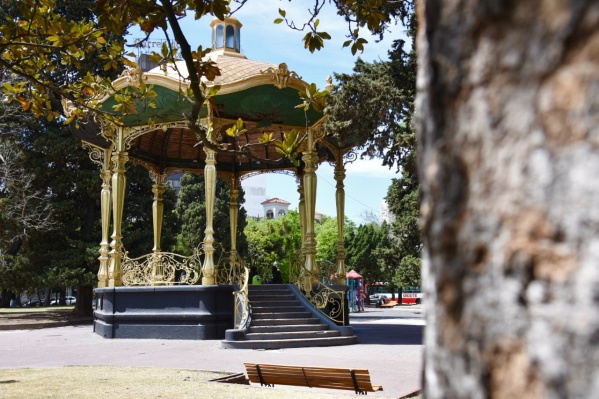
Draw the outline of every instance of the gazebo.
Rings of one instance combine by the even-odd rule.
[[[314,224],[317,165],[326,161],[335,163],[336,194],[339,237],[336,265],[340,285],[345,285],[345,253],[343,240],[345,160],[350,153],[354,143],[342,143],[326,136],[323,129],[325,115],[312,109],[305,111],[295,107],[301,100],[298,94],[309,86],[284,63],[277,65],[247,59],[240,51],[240,22],[233,18],[212,21],[213,36],[212,51],[208,56],[220,69],[221,74],[212,81],[204,81],[207,87],[221,87],[202,110],[200,124],[204,127],[216,149],[204,145],[189,127],[190,103],[181,95],[189,86],[186,64],[162,65],[149,71],[127,70],[112,84],[116,90],[130,86],[151,85],[156,96],[155,107],[139,104],[137,111],[111,121],[96,118],[96,122],[78,125],[72,129],[101,169],[101,236],[97,296],[94,327],[96,332],[106,337],[156,337],[202,339],[221,339],[227,329],[242,327],[247,317],[247,297],[244,293],[245,267],[236,250],[238,195],[241,180],[257,174],[274,172],[290,174],[297,179],[300,198],[299,210],[302,227],[302,264],[309,275],[317,273]],[[161,251],[162,200],[167,176],[181,171],[205,175],[206,226],[204,242],[191,257]],[[141,165],[148,170],[154,182],[153,189],[154,246],[151,254],[131,260],[123,247],[121,225],[126,202],[125,194],[127,161]],[[216,178],[224,180],[230,188],[231,247],[224,263],[214,261],[213,214]],[[278,153],[272,142],[260,143],[265,132],[278,139],[292,129],[308,133],[300,148],[298,160],[291,160]],[[101,109],[109,113],[117,103],[114,93],[108,93],[101,101]],[[226,130],[242,119],[245,133],[234,137],[226,134]],[[250,146],[252,156],[240,155],[227,150]],[[305,291],[311,291],[312,279],[305,277]],[[72,105],[65,101],[65,112],[69,113]],[[177,309],[166,314],[164,308]],[[327,88],[332,89],[330,77]]]

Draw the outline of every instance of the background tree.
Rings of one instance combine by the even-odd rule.
[[[386,231],[381,229],[379,225],[375,223],[368,223],[357,227],[357,228],[349,231],[346,242],[346,261],[347,269],[353,269],[363,276],[365,282],[388,281],[390,280],[384,275],[380,265],[374,253],[384,240]]]
[[[181,179],[181,187],[175,212],[178,219],[178,224],[180,232],[177,238],[176,250],[189,255],[194,251],[192,250],[204,241],[204,231],[206,226],[205,185],[203,175],[184,174]],[[217,179],[216,184],[214,211],[214,237],[217,244],[223,247],[217,252],[221,252],[223,248],[231,248],[231,239],[229,197],[229,188],[223,180]],[[237,250],[243,258],[247,252],[247,242],[243,232],[246,225],[246,211],[241,206],[238,211]],[[239,204],[244,202],[244,190],[240,188],[238,200]],[[219,253],[215,258],[218,259]]]
[[[390,223],[386,237],[386,245],[381,245],[374,254],[382,263],[383,268],[387,271],[395,285],[399,287],[421,287],[421,254],[423,246],[419,224],[420,213],[419,208],[420,191],[415,166],[415,151],[402,161],[402,170],[399,178],[392,180],[386,199],[389,210],[394,216],[394,220]]]
[[[126,208],[123,215],[123,243],[129,257],[137,257],[151,252],[153,247],[153,218],[152,207],[154,195],[152,191],[153,182],[148,171],[139,165],[131,164],[127,168],[127,182],[125,198]],[[176,237],[179,228],[175,208],[177,204],[177,193],[170,185],[166,185],[163,195],[163,218],[161,240],[161,249],[168,251],[176,244]]]
[[[90,73],[114,79],[115,74],[108,73],[92,58],[98,56],[93,44],[74,49],[63,43],[52,46],[45,46],[30,34],[37,32],[33,26],[54,12],[57,19],[63,18],[69,20],[70,29],[86,24],[92,29],[94,1],[87,0],[78,2],[56,1],[45,13],[41,3],[30,4],[14,1],[5,1],[0,11],[0,19],[6,22],[0,44],[5,51],[0,60],[3,75],[7,77],[2,88],[9,98],[16,95],[21,107],[10,131],[11,139],[21,152],[27,173],[34,177],[30,183],[37,190],[45,194],[53,210],[55,226],[52,230],[36,230],[23,245],[15,258],[13,276],[26,275],[28,283],[20,289],[38,290],[49,287],[58,289],[64,299],[64,287],[76,285],[78,298],[76,309],[81,314],[91,314],[92,287],[97,269],[99,202],[99,183],[98,170],[64,124],[54,120],[61,112],[60,99],[62,88]],[[16,47],[10,38],[18,35],[16,42],[30,40],[37,41],[30,47],[40,50],[34,59],[9,56]],[[30,31],[12,30],[17,20],[29,18],[33,20]],[[22,78],[28,79],[32,84],[29,88],[16,94],[15,88],[25,88],[25,82],[9,75],[16,72]],[[86,62],[79,52],[87,48],[91,58]],[[47,115],[45,119],[32,120],[32,113],[23,111],[33,111],[34,116]],[[80,58],[76,64],[68,62],[73,56]],[[41,60],[46,60],[45,65],[37,64]],[[39,71],[32,75],[36,64]],[[44,37],[49,38],[51,34],[46,33]],[[63,53],[71,51],[68,56]]]
[[[290,282],[290,268],[299,258],[299,252],[301,248],[301,233],[299,215],[298,211],[289,211],[285,216],[274,219],[262,218],[258,220],[254,219],[248,219],[248,223],[244,231],[248,244],[248,266],[253,266],[262,277],[270,278],[273,264],[275,260],[280,268],[284,284]]]
[[[315,223],[317,261],[323,261],[334,262],[337,254],[337,247],[338,235],[337,218],[324,215],[320,223]]]
[[[413,43],[416,26],[413,14],[408,14],[409,25],[408,37],[412,42],[409,46],[402,40],[394,40],[388,61],[369,63],[357,60],[353,74],[335,74],[338,84],[327,101],[329,120],[326,128],[331,134],[339,136],[359,137],[361,141],[361,156],[381,157],[384,165],[397,168],[399,177],[393,180],[386,197],[387,204],[395,219],[390,226],[379,226],[387,233],[378,235],[378,242],[371,242],[375,235],[376,225],[368,224],[357,232],[356,241],[348,242],[351,265],[361,269],[368,281],[386,281],[393,287],[420,286],[420,262],[422,242],[418,221],[419,217],[419,184],[416,166],[416,142],[413,126],[414,100],[416,92],[416,55]],[[355,250],[354,245],[365,245]]]
[[[53,210],[46,193],[33,186],[34,176],[25,170],[23,157],[16,144],[6,133],[5,127],[10,125],[4,117],[0,121],[0,276],[2,295],[2,302],[0,306],[8,306],[11,298],[27,288],[31,281],[35,281],[36,271],[29,268],[22,268],[18,256],[23,246],[35,231],[45,231],[54,227],[53,218]]]

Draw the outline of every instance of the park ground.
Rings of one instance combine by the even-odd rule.
[[[278,386],[274,388],[220,383],[212,381],[227,375],[244,372],[243,362],[255,362],[314,366],[368,368],[373,383],[383,385],[384,391],[368,394],[372,397],[387,398],[411,397],[420,387],[422,368],[422,334],[424,326],[421,307],[417,305],[384,309],[368,308],[362,313],[354,313],[349,317],[360,344],[340,347],[304,348],[266,351],[221,349],[219,341],[141,340],[117,340],[105,339],[93,333],[90,319],[71,317],[72,308],[0,309],[0,398],[39,398],[60,397],[67,391],[70,398],[97,396],[126,398],[141,397],[197,397],[200,391],[204,397],[268,398],[318,398],[347,397],[355,392]]]

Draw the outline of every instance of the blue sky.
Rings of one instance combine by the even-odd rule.
[[[387,52],[393,40],[404,36],[402,26],[396,26],[393,31],[387,34],[384,41],[376,44],[376,38],[364,35],[369,42],[362,53],[353,57],[349,48],[342,48],[342,43],[346,40],[347,26],[343,20],[335,14],[334,8],[327,3],[320,17],[319,30],[326,31],[332,36],[332,40],[325,42],[325,48],[313,54],[303,48],[302,38],[306,33],[294,31],[283,24],[276,25],[272,22],[279,17],[278,9],[283,8],[287,13],[287,17],[293,19],[298,26],[310,16],[307,11],[312,1],[250,0],[244,7],[234,15],[243,25],[241,32],[241,44],[242,52],[247,58],[277,64],[284,62],[308,83],[316,83],[321,89],[325,86],[327,76],[336,73],[350,73],[359,55],[364,61],[387,60]],[[395,169],[391,170],[381,164],[380,160],[358,161],[347,165],[347,176],[345,182],[346,199],[345,204],[346,215],[355,222],[359,224],[364,222],[362,215],[367,212],[379,213],[380,205],[395,174]],[[316,210],[326,215],[335,216],[335,181],[332,167],[328,164],[321,164],[317,172],[318,180]],[[298,196],[294,177],[281,175],[268,175],[267,196],[285,199],[291,203],[290,209],[297,209]],[[204,18],[196,21],[192,18],[186,18],[181,25],[193,49],[200,45],[207,47],[211,45],[211,29],[208,25],[213,18]],[[132,33],[132,39],[142,36]],[[164,38],[157,35],[155,39]]]

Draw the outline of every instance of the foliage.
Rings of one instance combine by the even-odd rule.
[[[177,244],[174,251],[188,255],[192,253],[195,248],[203,242],[206,223],[205,186],[203,175],[184,174],[181,178],[181,187],[175,213],[180,231],[177,237]],[[230,212],[229,207],[229,188],[224,181],[217,179],[215,197],[213,221],[213,226],[215,242],[225,248],[231,248]],[[247,251],[247,243],[243,233],[246,223],[246,210],[241,207],[238,211],[237,250],[243,257]],[[244,200],[243,188],[239,192],[238,203],[242,204]],[[219,254],[217,253],[216,260]]]
[[[419,213],[419,185],[416,167],[416,152],[413,125],[414,101],[416,89],[416,56],[413,42],[416,26],[414,17],[411,13],[408,17],[412,47],[406,49],[406,43],[401,40],[395,41],[389,53],[389,60],[370,63],[357,60],[353,74],[336,74],[339,83],[327,100],[329,118],[325,129],[340,140],[353,140],[357,143],[363,143],[360,147],[362,156],[382,158],[383,164],[397,169],[399,177],[393,180],[386,197],[388,206],[395,219],[390,225],[382,225],[377,246],[367,240],[374,236],[373,225],[359,228],[354,242],[348,248],[348,262],[353,266],[362,265],[367,278],[375,278],[380,281],[394,282],[403,286],[420,285],[419,267],[422,244],[418,223]]]
[[[125,198],[125,207],[122,226],[124,247],[130,257],[134,258],[151,252],[154,243],[153,232],[153,215],[152,206],[154,196],[152,190],[153,182],[147,170],[138,165],[130,164],[127,170],[127,182]],[[168,250],[175,244],[175,237],[178,226],[178,221],[174,212],[177,201],[176,191],[167,184],[163,196],[163,218],[161,240],[161,250]]]
[[[346,264],[348,269],[353,269],[363,276],[365,282],[386,281],[377,258],[374,254],[375,250],[384,242],[385,232],[380,226],[375,223],[368,223],[357,227],[357,228],[349,231],[346,241]]]
[[[252,144],[236,149],[223,149],[213,143],[209,133],[198,122],[201,109],[216,91],[207,89],[203,77],[210,81],[221,74],[216,64],[204,56],[210,51],[201,47],[193,50],[181,28],[180,19],[192,13],[197,20],[208,13],[222,19],[233,11],[231,6],[242,7],[248,0],[176,0],[100,0],[96,2],[94,17],[82,12],[75,18],[68,15],[70,2],[60,0],[40,0],[8,1],[3,2],[11,17],[3,19],[0,28],[0,67],[25,80],[4,85],[8,99],[20,103],[23,110],[30,110],[37,116],[43,116],[50,120],[58,118],[60,114],[50,105],[53,97],[62,98],[71,104],[72,110],[65,122],[83,120],[89,113],[114,121],[127,114],[136,113],[138,106],[154,106],[154,89],[142,83],[121,88],[113,87],[108,73],[120,72],[122,64],[132,68],[138,67],[126,52],[122,37],[130,26],[137,25],[146,35],[142,42],[149,40],[152,33],[159,30],[168,38],[160,52],[154,52],[149,58],[159,64],[170,63],[182,57],[189,76],[183,76],[190,86],[180,94],[193,105],[188,116],[190,130],[199,136],[204,145],[218,152],[232,152],[252,158],[257,156],[250,148]],[[405,21],[413,7],[412,1],[406,0],[398,2],[385,0],[351,1],[330,0],[348,24],[348,40],[345,45],[352,45],[352,53],[362,50],[366,40],[360,37],[360,29],[365,28],[382,37],[390,23],[398,20]],[[327,32],[318,29],[319,21],[317,17],[325,1],[315,0],[311,19],[302,26],[310,31],[304,38],[305,46],[311,51],[319,50],[330,36]],[[293,148],[297,148],[306,135],[296,140],[282,140],[279,149],[294,162]],[[104,93],[113,93],[117,103],[112,110],[100,109],[100,101]],[[310,105],[321,109],[320,99],[310,90],[305,91]],[[294,29],[298,29],[294,23],[285,19],[286,23]],[[67,73],[72,68],[79,70],[79,74]],[[171,46],[171,36],[178,46]],[[280,15],[285,18],[286,12],[280,9]]]
[[[40,30],[56,33],[58,28],[81,32],[91,27],[93,0],[75,2],[59,1],[47,5],[26,1],[4,1],[0,13],[1,24],[0,47],[3,51],[0,61],[2,73],[2,90],[8,99],[16,98],[20,104],[19,110],[9,104],[0,107],[4,117],[10,109],[8,124],[0,123],[3,143],[11,143],[12,148],[20,154],[25,174],[33,178],[20,180],[28,183],[30,192],[43,193],[31,199],[21,213],[37,220],[38,228],[29,228],[25,237],[13,229],[2,231],[19,246],[12,246],[11,265],[0,279],[4,287],[8,285],[15,290],[39,291],[47,287],[63,288],[77,285],[80,299],[87,297],[89,301],[79,300],[76,307],[83,313],[91,313],[91,286],[97,272],[99,203],[99,171],[64,124],[54,118],[59,114],[59,96],[72,89],[71,83],[83,78],[89,73],[103,73],[108,80],[116,77],[98,69],[94,57],[98,54],[89,47],[81,47],[78,51],[87,51],[91,57],[74,62],[58,48],[68,51],[76,51],[65,42],[73,39],[66,34],[56,46],[44,44],[44,40],[57,41],[50,33],[44,35]],[[61,19],[71,21],[60,26],[42,23],[49,18],[55,22]],[[39,228],[42,217],[53,222],[52,228]],[[36,201],[43,198],[46,203],[45,208],[35,207]],[[3,212],[13,223],[18,221],[18,217]],[[31,57],[26,50],[34,52],[36,57]],[[46,118],[32,119],[43,114]],[[29,79],[30,86],[21,78]],[[16,91],[17,86],[26,90]]]
[[[192,13],[196,19],[208,14],[223,18],[233,3],[244,5],[246,0],[233,1],[163,0],[99,0],[96,4],[95,15],[91,15],[91,1],[77,2],[78,8],[68,1],[42,0],[4,1],[0,12],[0,68],[24,80],[8,80],[3,87],[8,99],[16,101],[23,110],[52,121],[60,117],[56,100],[62,98],[71,102],[76,110],[63,121],[77,121],[90,112],[107,119],[114,119],[135,111],[136,100],[151,107],[153,99],[152,88],[142,84],[117,90],[110,83],[123,64],[134,69],[135,65],[126,56],[122,36],[131,25],[139,25],[148,38],[156,30],[164,30],[169,44],[171,34],[179,47],[173,48],[165,44],[160,53],[153,53],[154,62],[169,62],[180,56],[186,65],[189,75],[185,77],[190,84],[189,90],[182,94],[193,105],[188,116],[190,129],[199,136],[205,145],[218,152],[227,151],[213,145],[206,132],[198,123],[200,111],[211,94],[202,82],[202,77],[215,77],[220,73],[213,62],[202,57],[208,52],[201,47],[193,51],[179,25],[179,18]],[[383,157],[385,165],[405,167],[404,161],[412,151],[414,141],[411,125],[415,57],[403,51],[403,42],[397,41],[392,53],[395,61],[392,65],[357,63],[355,70],[361,74],[363,94],[352,87],[349,76],[339,75],[340,86],[336,91],[336,98],[327,103],[331,120],[329,128],[342,141],[341,131],[348,137],[358,138],[364,142],[363,153]],[[68,162],[58,158],[47,158],[46,171],[40,157],[36,163],[39,182],[52,181],[57,186],[49,189],[57,203],[59,213],[72,224],[64,229],[84,234],[54,238],[64,244],[62,259],[72,250],[87,248],[92,239],[87,234],[97,215],[79,204],[95,204],[97,197],[92,196],[91,164],[59,137],[50,143],[45,135],[33,153],[46,154],[39,148],[57,146],[55,154],[64,153]],[[412,13],[412,1],[331,1],[348,24],[348,42],[355,54],[365,43],[358,33],[362,27],[382,36],[393,19],[405,21]],[[188,212],[178,208],[176,213],[183,232],[177,238],[178,245],[190,248],[199,241],[201,204],[193,204]],[[147,223],[148,195],[131,214],[124,227],[126,244],[133,254],[141,241],[134,231]],[[318,28],[317,16],[325,1],[315,0],[313,18],[303,25],[313,32],[305,37],[305,45],[312,51],[320,49],[329,35]],[[98,99],[105,92],[113,92],[119,102],[112,111],[98,110]],[[290,157],[303,138],[296,132],[294,137],[285,137],[278,148]],[[81,270],[90,270],[86,263],[94,257],[91,250],[68,261]],[[303,106],[319,104],[324,97],[312,87],[305,93]],[[149,193],[135,183],[128,189],[143,195]],[[350,119],[358,115],[376,117],[376,121]],[[229,219],[223,215],[215,215],[215,224]],[[283,248],[295,248],[295,241],[290,239]],[[228,222],[225,226],[215,229],[220,232],[228,231]],[[75,209],[79,216],[71,218],[69,212]],[[226,233],[219,240],[226,243],[229,239]],[[217,198],[224,198],[218,188]],[[79,171],[88,176],[76,176]],[[59,266],[50,262],[51,269]]]
[[[300,226],[299,213],[295,211],[289,211],[285,216],[274,219],[263,218],[259,220],[253,219],[249,219],[244,232],[247,238],[248,246],[248,258],[249,266],[253,266],[264,277],[270,276],[272,266],[276,260],[281,271],[284,283],[289,281],[289,265],[299,254],[301,247],[301,231]]]
[[[372,33],[378,35],[381,40],[389,25],[395,21],[407,22],[413,13],[414,1],[410,0],[395,1],[389,0],[329,0],[335,7],[338,14],[346,21],[348,32],[345,36],[349,39],[342,46],[347,47],[351,45],[351,51],[354,55],[359,51],[363,51],[367,40],[360,36],[360,29],[365,28]],[[303,38],[305,48],[312,52],[319,50],[324,46],[324,40],[328,40],[332,37],[326,32],[318,29],[320,22],[318,17],[327,1],[323,0],[313,0],[313,6],[310,10],[311,18],[302,24],[297,24],[292,20],[287,18],[286,10],[279,9],[279,17],[273,21],[277,24],[284,22],[292,29],[302,31],[307,30],[308,32]],[[246,3],[242,0],[241,3]]]
[[[338,232],[337,219],[332,217],[323,216],[321,223],[315,223],[316,241],[316,249],[317,253],[316,257],[317,261],[323,261],[334,262],[336,258],[337,254]]]
[[[326,261],[334,263],[337,257],[338,247],[338,225],[336,217],[331,217],[324,215],[321,223],[316,224],[316,237],[317,261]],[[353,222],[347,218],[345,218],[344,231],[344,240],[348,241],[349,234],[356,228]],[[345,246],[347,247],[347,241]]]
[[[383,165],[394,166],[399,170],[403,159],[411,153],[415,146],[415,137],[412,124],[412,118],[414,107],[416,62],[414,52],[406,54],[403,49],[405,42],[398,40],[394,42],[390,61],[368,63],[359,59],[355,65],[353,74],[334,74],[338,84],[328,98],[327,114],[329,118],[325,126],[328,133],[333,135],[343,144],[355,143],[362,156],[383,158]]]
[[[24,79],[13,83],[5,83],[4,87],[8,100],[20,103],[24,111],[32,111],[35,116],[42,116],[50,121],[59,117],[59,112],[51,105],[54,98],[66,98],[81,107],[77,113],[96,107],[101,90],[110,86],[111,77],[104,73],[99,75],[97,67],[104,71],[120,69],[123,63],[123,41],[109,31],[97,26],[91,13],[91,2],[78,2],[78,8],[66,1],[42,0],[28,0],[24,1],[4,1],[1,14],[3,18],[0,27],[0,68]],[[70,73],[74,69],[80,73]]]

